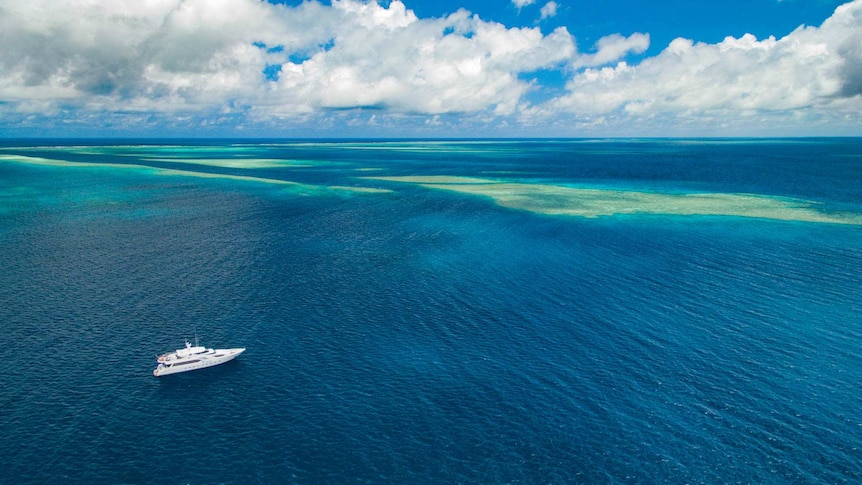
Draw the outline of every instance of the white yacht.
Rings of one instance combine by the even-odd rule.
[[[197,345],[193,346],[186,340],[185,348],[163,354],[157,357],[158,366],[153,372],[155,377],[176,373],[200,369],[224,363],[233,359],[246,350],[245,348],[222,349],[212,349]]]

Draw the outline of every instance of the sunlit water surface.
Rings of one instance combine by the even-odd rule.
[[[862,139],[816,140],[615,140],[474,142],[70,143],[8,143],[0,149],[0,482],[21,483],[543,483],[859,483],[862,471]],[[229,365],[154,379],[155,354],[177,348],[196,333],[204,346],[249,348]]]

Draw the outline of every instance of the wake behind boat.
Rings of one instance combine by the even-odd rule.
[[[158,367],[153,371],[153,375],[157,377],[170,374],[200,369],[213,366],[227,362],[232,360],[246,350],[245,348],[221,349],[212,349],[197,345],[193,346],[186,340],[185,348],[163,354],[157,357]]]

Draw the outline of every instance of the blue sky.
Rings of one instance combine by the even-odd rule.
[[[547,31],[563,25],[583,43],[591,45],[600,38],[611,33],[629,34],[635,32],[649,32],[654,42],[649,52],[658,52],[676,37],[685,37],[704,42],[717,42],[729,35],[737,37],[748,32],[760,37],[785,35],[801,24],[818,25],[831,15],[836,7],[845,2],[825,0],[730,0],[715,2],[697,2],[682,0],[649,1],[637,0],[554,1],[559,5],[555,16],[537,23],[541,8],[547,1],[538,0],[520,9],[511,2],[479,0],[442,0],[406,3],[420,16],[439,16],[464,8],[485,18],[513,26],[527,26],[538,25]]]
[[[382,137],[805,136],[862,135],[862,0],[756,0],[715,2],[610,0],[578,1],[556,0],[438,0],[301,2],[248,0],[93,0],[86,1],[4,0],[0,19],[0,137],[131,137]]]

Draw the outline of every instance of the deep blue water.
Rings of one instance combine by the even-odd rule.
[[[586,218],[547,215],[499,206],[487,198],[361,177],[433,175],[514,178],[522,182],[650,191],[749,193],[814,201],[826,212],[862,213],[862,140],[858,139],[812,140],[606,140],[487,142],[309,143],[192,142],[197,148],[57,143],[6,143],[0,154],[103,164],[130,164],[306,183],[300,188],[245,180],[164,174],[115,166],[50,166],[0,161],[0,483],[510,483],[859,483],[862,475],[862,226],[734,217],[639,215]],[[205,346],[249,348],[240,358],[221,367],[154,379],[155,354],[178,348],[196,332]],[[182,163],[180,157],[291,160],[297,165],[246,169]],[[392,192],[368,193],[320,188],[330,186],[373,187]]]

